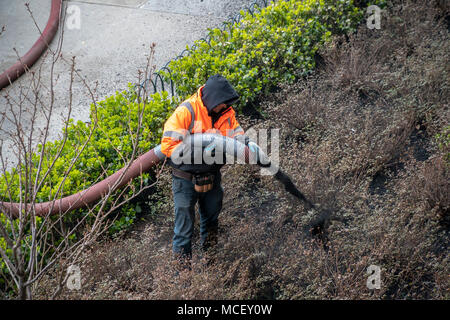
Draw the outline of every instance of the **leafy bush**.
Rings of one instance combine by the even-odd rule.
[[[120,169],[130,160],[133,147],[133,140],[139,138],[137,155],[144,153],[159,144],[162,131],[162,125],[172,109],[175,99],[168,98],[167,92],[158,93],[153,95],[151,100],[147,102],[146,108],[143,114],[142,124],[139,134],[137,131],[138,117],[143,107],[143,103],[137,103],[135,93],[117,92],[115,96],[111,96],[98,103],[96,110],[91,105],[91,122],[97,117],[97,125],[93,131],[92,136],[80,156],[74,161],[77,153],[89,138],[89,133],[93,125],[79,121],[75,123],[71,118],[67,130],[67,141],[59,140],[46,143],[41,172],[45,173],[57,155],[59,148],[63,149],[48,177],[37,194],[38,202],[49,201],[55,197],[61,184],[64,185],[58,197],[70,195],[80,191],[92,185],[98,178],[106,173],[108,176]],[[0,178],[0,192],[4,195],[9,195],[6,179],[10,182],[11,201],[19,201],[19,177],[17,170],[13,170]],[[32,166],[34,171],[33,180],[39,161],[39,154],[44,146],[38,145],[37,153],[33,154],[33,162]],[[69,171],[70,166],[73,161],[73,169]],[[10,201],[5,197],[1,198],[5,201]],[[63,183],[66,173],[67,177]]]
[[[253,14],[241,12],[243,16],[241,21],[224,30],[216,28],[209,31],[210,42],[202,40],[196,41],[191,48],[187,47],[188,55],[178,60],[172,61],[169,65],[172,73],[164,72],[166,80],[172,79],[176,84],[177,93],[181,96],[188,96],[206,81],[209,76],[219,73],[225,76],[235,87],[241,98],[237,109],[240,110],[249,103],[254,102],[256,98],[262,94],[266,94],[281,82],[292,82],[297,78],[308,74],[315,68],[315,56],[318,50],[330,37],[332,33],[339,33],[355,31],[356,26],[363,16],[363,12],[355,6],[352,0],[341,0],[337,1],[323,0],[314,0],[300,1],[279,1]]]
[[[176,103],[176,98],[169,98],[167,92],[154,94],[146,104],[141,126],[138,133],[138,118],[144,104],[136,102],[136,93],[131,89],[130,92],[117,93],[113,96],[107,98],[97,104],[97,108],[91,107],[91,125],[80,121],[75,122],[71,119],[66,132],[67,139],[46,143],[39,178],[43,179],[45,173],[55,160],[54,166],[49,172],[36,196],[37,202],[49,201],[71,195],[83,190],[124,167],[131,158],[133,150],[133,140],[138,139],[136,157],[158,145],[163,130],[162,125]],[[22,202],[29,202],[31,197],[25,182],[21,179],[17,170],[14,169],[0,177],[0,192],[2,201],[19,202],[22,195]],[[116,220],[108,232],[113,234],[128,227],[134,222],[139,206],[128,202],[115,211]],[[89,211],[85,209],[78,209],[64,216],[64,224],[68,226],[75,226]],[[35,180],[40,157],[40,152],[44,146],[38,145],[37,152],[32,155],[31,174],[31,181]],[[10,239],[14,239],[12,232],[18,233],[15,219],[12,227],[4,213],[0,213],[0,222],[10,233]],[[145,187],[153,182],[150,173],[144,173],[142,176]],[[8,271],[4,261],[0,258],[0,272],[7,275]],[[93,221],[94,216],[98,209],[94,209],[87,218],[87,222]],[[116,196],[112,196],[102,210],[107,210]],[[6,250],[5,239],[0,236],[0,246]],[[124,197],[133,195],[132,187]],[[140,187],[140,181],[134,183],[137,191]],[[77,241],[77,235],[73,234],[70,240]],[[36,217],[35,223],[39,224],[42,218]],[[84,149],[77,159],[78,153],[85,144]],[[25,172],[26,168],[22,163],[22,171]],[[7,250],[7,254],[11,257],[11,252]],[[96,118],[97,126],[93,126]],[[28,226],[25,231],[28,236]],[[93,133],[89,139],[91,129]],[[0,288],[4,285],[2,280]],[[55,215],[54,220],[59,218]]]

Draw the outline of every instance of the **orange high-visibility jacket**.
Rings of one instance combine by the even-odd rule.
[[[202,91],[205,86],[201,86],[196,93],[177,107],[174,112],[166,122],[164,126],[164,131],[161,144],[161,150],[169,159],[174,149],[181,143],[184,136],[190,133],[219,133],[225,136],[235,138],[239,135],[244,135],[244,131],[235,118],[235,112],[232,107],[227,105],[227,109],[223,110],[219,118],[213,124],[213,120],[202,100]],[[204,172],[206,164],[197,165],[197,167],[202,166],[199,171]],[[195,171],[191,165],[187,171]],[[181,169],[186,169],[186,167]]]

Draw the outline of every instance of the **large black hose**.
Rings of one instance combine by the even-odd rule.
[[[174,150],[174,154],[182,154],[182,158],[186,157],[190,158],[192,152],[202,152],[206,148],[210,148],[223,153],[233,156],[234,159],[240,159],[242,163],[256,164],[262,167],[271,167],[271,172],[275,172],[275,178],[284,185],[285,190],[297,198],[304,203],[307,210],[316,209],[316,206],[296,187],[291,178],[278,167],[272,164],[269,157],[264,152],[258,145],[255,153],[250,150],[242,143],[235,139],[220,135],[214,134],[204,133],[202,134],[193,134],[188,136],[184,139],[182,144]],[[248,155],[246,154],[246,150],[248,150]]]
[[[290,177],[286,174],[279,168],[275,175],[275,178],[283,184],[285,188],[285,190],[300,200],[305,204],[307,209],[316,209],[315,205],[300,192],[300,191],[295,185],[292,181]]]
[[[240,160],[241,163],[256,164],[266,168],[271,166],[271,171],[275,172],[275,178],[282,183],[288,192],[303,202],[308,210],[316,208],[314,204],[301,193],[292,181],[290,177],[283,172],[280,168],[273,165],[268,157],[261,148],[257,147],[256,152],[252,152],[245,144],[232,138],[216,134],[209,133],[197,134],[190,134],[184,138],[182,143],[174,150],[172,157],[175,158],[177,154],[182,154],[182,159],[186,156],[190,157],[189,153],[210,148],[222,153],[226,153],[234,159]],[[33,208],[37,216],[42,216],[71,211],[85,206],[101,198],[123,173],[124,167],[116,173],[85,190],[58,200],[35,204]],[[158,146],[136,159],[127,171],[117,188],[124,186],[130,180],[147,171],[165,158],[161,151],[161,145]],[[0,209],[14,217],[18,217],[21,209],[28,210],[32,208],[31,204],[25,204],[6,202],[0,201]]]

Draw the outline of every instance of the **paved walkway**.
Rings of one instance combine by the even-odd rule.
[[[97,99],[113,94],[117,90],[126,89],[128,82],[137,82],[137,71],[145,67],[150,44],[156,43],[155,63],[158,68],[177,55],[189,44],[195,40],[205,36],[208,28],[218,26],[255,0],[82,0],[74,1],[64,0],[64,8],[69,8],[64,30],[62,54],[68,59],[76,55],[77,69],[86,78],[88,84],[93,87],[98,80]],[[38,26],[43,29],[47,22],[51,0],[0,0],[0,27],[5,24],[6,30],[0,37],[0,68],[1,72],[14,63],[17,58],[12,48],[16,47],[20,55],[27,52],[39,35],[34,24],[24,5],[25,1],[30,3],[30,8],[33,12]],[[50,128],[50,139],[58,138],[63,126],[62,114],[67,109],[68,101],[69,70],[67,65],[59,61],[55,66],[55,74],[59,76],[55,89],[56,105]],[[75,81],[72,118],[88,122],[90,98],[80,81]],[[18,96],[19,87],[29,86],[26,77],[22,77],[5,89],[11,96]],[[42,74],[43,83],[49,84],[49,72],[51,64],[43,59],[39,59],[43,63]],[[4,131],[9,132],[15,128],[6,121],[0,125]],[[0,112],[6,111],[6,100],[0,97]],[[58,38],[61,33],[61,27],[50,47],[56,48]],[[2,154],[12,159],[12,151],[4,148]],[[0,132],[0,139],[8,140],[7,134]],[[38,70],[38,66],[34,65],[33,70]],[[25,119],[23,126],[28,127]],[[79,12],[79,19],[74,19]],[[41,114],[39,121],[44,121]]]

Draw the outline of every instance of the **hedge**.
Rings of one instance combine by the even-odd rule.
[[[205,82],[209,76],[219,73],[225,76],[233,85],[241,96],[240,103],[235,107],[240,111],[248,104],[254,102],[256,98],[269,92],[281,82],[292,82],[296,79],[312,72],[315,66],[315,56],[319,48],[330,38],[331,34],[353,32],[363,16],[363,11],[354,5],[352,0],[308,0],[304,1],[280,1],[275,4],[262,9],[254,15],[242,12],[243,18],[239,23],[230,26],[226,30],[216,29],[209,30],[208,42],[202,40],[196,41],[192,47],[186,47],[188,55],[180,59],[172,61],[169,65],[170,72],[163,72],[166,81],[173,80],[176,84],[176,90],[179,95],[185,97],[189,95]]]

